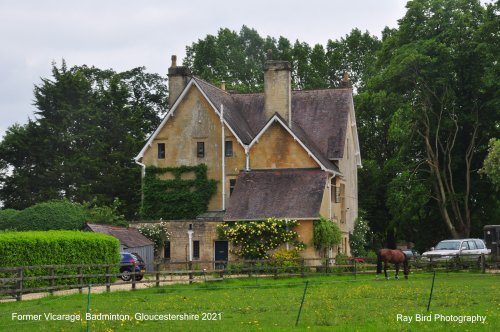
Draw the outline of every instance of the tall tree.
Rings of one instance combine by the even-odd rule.
[[[483,209],[489,203],[477,199],[485,192],[491,192],[492,188],[484,185],[476,173],[485,154],[488,139],[498,123],[498,94],[500,78],[492,62],[492,55],[500,42],[498,34],[484,33],[494,25],[498,26],[498,3],[485,8],[476,0],[447,1],[443,0],[416,0],[408,3],[406,15],[400,21],[399,29],[390,33],[384,41],[379,57],[379,74],[371,79],[372,91],[397,95],[403,105],[404,117],[399,116],[395,108],[390,120],[396,129],[403,118],[412,125],[406,132],[412,139],[407,138],[398,145],[398,156],[406,169],[416,170],[421,173],[420,178],[428,178],[432,191],[432,197],[435,201],[441,219],[450,235],[454,237],[469,236],[474,223],[480,223],[479,217],[491,209]]]
[[[157,75],[146,73],[143,67],[121,73],[84,66],[76,66],[69,69],[64,62],[59,68],[53,65],[51,79],[45,78],[35,89],[36,120],[31,120],[24,126],[15,125],[9,128],[0,146],[0,166],[2,170],[0,197],[6,207],[22,209],[39,202],[59,198],[67,198],[77,202],[90,201],[111,205],[116,197],[122,201],[123,212],[130,218],[137,212],[140,198],[140,180],[139,169],[131,159],[141,148],[148,134],[154,130],[159,123],[160,115],[167,109],[165,80]]]

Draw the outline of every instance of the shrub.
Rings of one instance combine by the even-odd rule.
[[[0,230],[11,229],[13,228],[13,224],[15,221],[16,216],[18,215],[20,211],[12,209],[1,209],[0,212]]]
[[[41,232],[33,231],[31,232],[8,232],[0,233],[0,267],[36,266],[41,265],[100,264],[118,264],[121,258],[119,253],[120,245],[117,239],[107,235],[97,233],[73,231],[55,231]],[[48,271],[45,267],[31,270],[25,270],[25,276],[29,277],[36,276],[48,275]],[[29,280],[24,282],[24,288],[44,286],[49,284],[49,280]],[[76,268],[60,268],[54,271],[54,275],[70,275],[78,273]],[[92,274],[106,273],[104,268],[87,268],[82,270],[83,273]],[[93,277],[84,279],[84,283],[105,283],[105,277]],[[77,284],[77,278],[57,280],[55,284]],[[118,267],[112,271],[118,273]]]
[[[154,242],[154,247],[155,255],[158,255],[160,250],[164,247],[165,241],[168,241],[170,238],[170,234],[167,229],[165,222],[159,222],[161,223],[145,225],[138,227],[138,231],[143,235],[149,239]]]
[[[25,209],[19,212],[11,223],[14,229],[19,231],[40,230],[79,230],[83,229],[84,225],[88,218],[88,211],[80,204],[71,202],[67,200],[61,200],[59,201],[52,201],[40,203]]]
[[[121,204],[117,197],[113,202],[111,206],[99,206],[96,200],[82,204],[87,209],[88,215],[87,222],[95,224],[103,224],[119,226],[128,227],[128,223],[123,215],[120,214],[118,210]]]
[[[287,220],[272,218],[262,221],[226,222],[218,226],[217,231],[220,239],[226,239],[232,242],[235,247],[232,252],[239,256],[249,259],[265,259],[269,258],[269,252],[288,242],[294,246],[297,250],[303,250],[305,246],[304,242],[299,241],[297,232],[293,230],[299,223],[295,220]]]
[[[366,247],[368,243],[367,237],[370,233],[370,229],[368,223],[364,218],[362,213],[360,211],[360,215],[355,221],[353,233],[350,236],[349,243],[350,241],[351,251],[354,256],[365,256],[367,252],[366,251]]]
[[[316,249],[320,250],[323,254],[323,256],[326,256],[326,250],[332,247],[341,243],[341,232],[339,227],[336,223],[331,220],[321,217],[320,220],[314,221],[313,230],[313,243]]]

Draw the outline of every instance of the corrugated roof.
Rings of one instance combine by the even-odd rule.
[[[224,217],[226,221],[241,220],[254,220],[265,219],[270,217],[296,219],[316,219],[320,217],[320,208],[328,175],[321,170],[289,169],[282,169],[278,170],[265,170],[242,172],[237,178],[234,190],[230,197],[229,206]]]
[[[128,248],[140,247],[145,246],[153,245],[153,242],[140,233],[137,229],[133,228],[125,228],[116,226],[106,225],[93,224],[87,223],[87,226],[91,231],[105,234],[110,235],[118,239],[122,245]]]

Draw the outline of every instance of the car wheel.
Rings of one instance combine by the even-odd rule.
[[[120,278],[124,281],[130,281],[131,279],[131,272],[129,270],[125,270],[121,272]]]
[[[139,281],[143,279],[143,276],[142,275],[138,275],[135,277],[136,281]]]

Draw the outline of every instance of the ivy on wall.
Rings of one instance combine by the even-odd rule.
[[[163,219],[169,220],[178,219],[190,219],[194,218],[198,215],[207,211],[209,200],[216,191],[217,181],[207,179],[207,167],[204,163],[196,166],[191,166],[169,167],[163,168],[152,166],[147,166],[143,187],[143,192],[144,196],[143,205],[141,209],[141,217],[144,219],[154,220]],[[195,179],[181,179],[182,174],[192,172],[195,174]],[[171,173],[174,177],[173,179],[165,180],[159,178],[159,176],[166,173]]]

